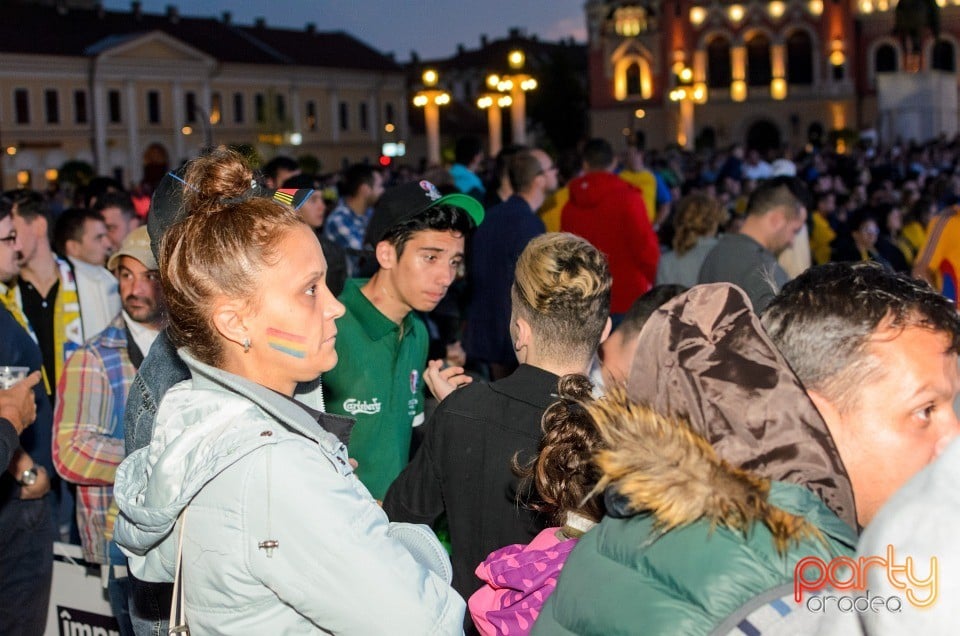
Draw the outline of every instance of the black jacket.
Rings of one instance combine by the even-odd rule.
[[[541,419],[544,411],[556,399],[558,376],[536,367],[521,365],[512,375],[493,383],[473,383],[455,391],[442,401],[428,423],[423,443],[412,461],[392,484],[383,500],[383,507],[391,520],[431,524],[445,511],[448,517],[452,549],[453,587],[466,599],[482,585],[473,571],[492,551],[513,543],[528,543],[544,526],[544,519],[517,502],[518,480],[511,471],[511,460],[517,452],[520,463],[525,464],[536,455],[541,433]]]

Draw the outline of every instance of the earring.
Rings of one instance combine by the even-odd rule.
[[[245,353],[249,352],[249,351],[251,347],[251,342],[249,338],[244,338],[241,344],[242,344]]]

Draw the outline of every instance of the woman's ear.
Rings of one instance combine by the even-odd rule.
[[[247,314],[246,303],[236,299],[229,299],[219,303],[215,306],[212,316],[214,326],[221,336],[242,346],[245,340],[249,342],[250,336],[245,321]]]

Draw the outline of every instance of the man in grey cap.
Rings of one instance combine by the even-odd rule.
[[[140,227],[126,236],[120,248],[108,261],[108,268],[118,279],[122,309],[105,329],[88,341],[67,360],[60,379],[57,407],[54,418],[53,453],[55,468],[62,478],[78,485],[77,516],[85,560],[108,569],[108,590],[114,615],[132,631],[129,622],[126,559],[117,546],[106,538],[110,534],[108,512],[114,497],[112,484],[117,467],[125,456],[123,419],[128,394],[138,367],[165,326],[166,319],[157,263],[151,251],[147,227]]]

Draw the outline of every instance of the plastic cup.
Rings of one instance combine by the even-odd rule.
[[[22,380],[25,379],[29,372],[29,367],[5,366],[0,366],[0,389],[6,390],[12,387]]]

